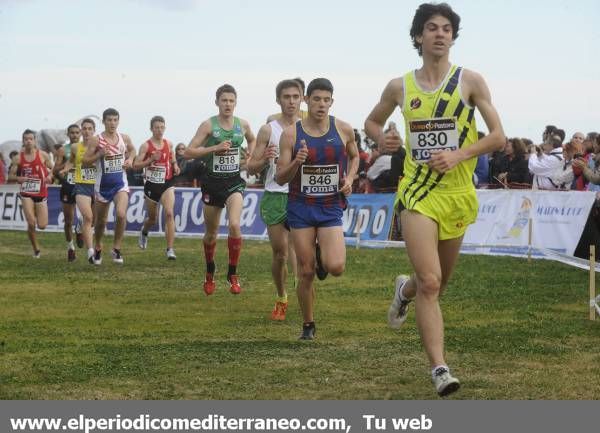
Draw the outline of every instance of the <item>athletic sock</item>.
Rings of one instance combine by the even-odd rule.
[[[203,243],[206,263],[207,269],[207,273],[214,274],[216,267],[214,261],[215,252],[216,248],[216,242],[210,243],[212,244]]]
[[[67,247],[69,250],[73,250],[75,249],[73,241],[72,240],[68,242],[67,243]]]
[[[238,238],[228,237],[229,266],[228,276],[236,274],[236,269],[238,264],[241,251],[242,237]]]
[[[445,369],[449,374],[450,370],[449,367],[446,365],[438,365],[433,368],[431,373],[433,378],[434,377],[435,377],[436,374],[435,374],[438,369],[441,368]]]
[[[282,297],[277,296],[277,302],[286,303],[288,302],[288,299],[287,294]]]

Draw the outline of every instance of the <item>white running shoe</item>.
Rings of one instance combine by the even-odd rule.
[[[143,234],[143,233],[141,230],[139,236],[138,241],[138,245],[140,249],[144,250],[147,248],[148,240],[148,236]]]
[[[100,250],[95,250],[94,253],[93,260],[93,264],[98,266],[102,264],[102,251]]]
[[[176,260],[176,256],[174,250],[175,249],[169,248],[166,251],[166,255],[168,260]]]
[[[32,256],[33,258],[38,259],[41,257],[41,253],[40,250],[36,250],[36,252],[35,250]]]
[[[440,397],[444,397],[449,395],[457,391],[460,387],[460,383],[458,379],[452,376],[447,368],[443,367],[438,367],[433,374],[432,381],[435,387],[437,392]]]
[[[407,317],[409,306],[411,300],[401,300],[400,293],[405,284],[409,281],[410,277],[406,275],[400,275],[396,278],[395,285],[395,293],[394,298],[388,310],[388,327],[395,329],[399,329],[405,321]]]
[[[112,253],[112,258],[113,262],[119,264],[123,264],[124,262],[123,258],[120,252],[120,250],[116,249],[113,248]]]

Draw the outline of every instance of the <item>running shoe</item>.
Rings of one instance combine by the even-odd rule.
[[[390,328],[399,329],[406,320],[411,300],[407,299],[402,300],[400,294],[403,288],[409,280],[411,278],[406,275],[400,275],[396,278],[395,285],[395,293],[394,298],[388,310],[388,325]]]
[[[76,242],[76,244],[78,248],[82,248],[84,244],[83,238],[83,234],[81,233],[81,229],[82,229],[80,221],[78,220],[75,226]]]
[[[214,275],[211,273],[207,273],[205,277],[205,280],[203,284],[203,288],[206,295],[208,296],[213,294],[216,288],[216,285],[214,279]]]
[[[119,249],[114,249],[113,247],[112,254],[112,258],[113,262],[119,264],[123,264],[124,262],[123,257]]]
[[[285,302],[276,301],[275,307],[274,308],[271,314],[271,320],[278,321],[284,321],[285,319],[288,304],[289,303]]]
[[[166,255],[168,260],[176,260],[176,256],[174,251],[172,248],[168,248],[166,251]]]
[[[93,264],[96,265],[101,265],[102,263],[102,255],[101,257],[102,250],[95,250],[93,258]]]
[[[235,294],[237,294],[236,295],[241,293],[242,289],[239,283],[239,276],[237,275],[231,275],[227,277],[230,284],[230,293]]]
[[[315,338],[316,330],[315,323],[313,322],[309,322],[311,323],[307,323],[303,324],[302,335],[298,338],[301,340],[312,340]]]
[[[138,245],[140,249],[144,250],[147,248],[148,240],[148,236],[143,234],[143,233],[141,230],[138,239]]]
[[[72,262],[75,261],[76,257],[75,250],[70,248],[69,247],[67,256],[68,258],[68,262]]]
[[[452,376],[449,371],[446,367],[438,367],[433,374],[432,381],[435,387],[437,392],[440,397],[444,397],[449,395],[457,391],[460,387],[460,383],[458,379]]]

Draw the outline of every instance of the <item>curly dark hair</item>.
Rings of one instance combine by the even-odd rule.
[[[417,8],[410,31],[410,35],[414,46],[417,49],[420,56],[422,55],[422,45],[416,41],[416,37],[423,34],[425,23],[433,16],[440,15],[448,19],[452,26],[453,32],[452,39],[455,40],[458,38],[459,34],[460,16],[454,12],[448,3],[441,3],[437,4],[431,3],[423,3]]]

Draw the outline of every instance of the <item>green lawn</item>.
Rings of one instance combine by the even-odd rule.
[[[177,262],[165,261],[163,239],[151,236],[148,251],[138,250],[135,237],[127,237],[123,250],[125,265],[114,265],[106,256],[102,267],[89,266],[81,249],[76,263],[67,263],[62,234],[41,233],[42,259],[33,260],[25,232],[0,232],[0,399],[430,399],[436,397],[429,379],[429,371],[415,327],[413,312],[400,332],[386,327],[386,311],[392,296],[395,274],[409,269],[404,249],[348,249],[347,271],[344,277],[317,282],[317,339],[312,342],[297,341],[302,322],[292,289],[287,321],[273,324],[268,318],[276,293],[270,276],[270,248],[267,242],[244,242],[240,268],[244,292],[237,297],[228,293],[223,272],[218,275],[217,293],[207,298],[201,290],[204,265],[200,239],[177,239]],[[600,394],[600,380],[596,380],[600,361],[600,321],[588,321],[588,273],[553,262],[477,256],[462,256],[442,304],[445,317],[447,358],[454,374],[461,379],[463,387],[452,399],[597,399]],[[218,242],[217,265],[226,270],[226,243]]]

